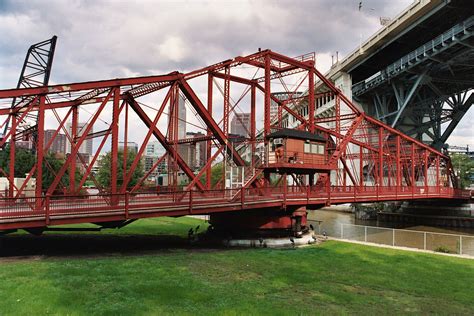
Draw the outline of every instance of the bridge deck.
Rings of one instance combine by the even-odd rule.
[[[255,188],[202,191],[190,191],[130,194],[75,196],[60,196],[36,198],[0,199],[0,230],[4,230],[64,224],[115,221],[148,217],[196,215],[223,212],[275,208],[284,210],[287,206],[296,207],[304,206],[313,207],[331,204],[419,199],[440,199],[447,198],[470,199],[470,192],[450,188],[428,187],[366,187],[362,189],[350,187],[312,188],[290,186],[292,187]]]

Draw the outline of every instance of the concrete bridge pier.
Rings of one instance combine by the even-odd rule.
[[[291,236],[298,237],[308,230],[307,217],[307,212],[305,207],[292,210],[268,209],[259,209],[248,211],[244,211],[220,213],[214,213],[210,215],[210,222],[213,233],[221,235],[241,237],[249,236]]]

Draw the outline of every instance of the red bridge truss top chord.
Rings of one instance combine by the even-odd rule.
[[[469,192],[458,189],[449,158],[442,153],[366,115],[330,81],[316,69],[314,53],[292,58],[267,50],[246,56],[241,56],[187,73],[173,72],[165,75],[95,81],[18,89],[0,90],[0,127],[9,126],[4,135],[0,135],[0,148],[8,153],[8,162],[0,165],[0,175],[8,181],[7,190],[0,192],[0,230],[84,222],[122,221],[136,218],[169,215],[206,214],[218,212],[327,205],[333,203],[362,202],[432,198],[468,199]],[[312,152],[300,151],[287,147],[284,155],[276,154],[271,134],[288,128],[317,135],[321,140],[320,160],[308,160]],[[37,121],[35,162],[21,184],[15,181],[16,148],[29,137],[26,131],[33,116]],[[132,179],[146,152],[146,146],[151,140],[158,141],[166,152],[137,180]],[[65,135],[68,152],[57,158],[63,162],[59,168],[52,168],[46,158],[54,141],[60,134]],[[101,185],[93,171],[101,153],[111,151],[109,185]],[[147,179],[161,164],[165,164],[164,181],[160,186],[150,185]],[[199,144],[202,151],[197,162],[184,154],[182,148],[188,144]],[[134,160],[126,163],[131,151],[126,144],[130,141],[138,143]],[[245,129],[244,135],[232,135],[232,121]],[[83,149],[86,142],[93,140],[94,150],[85,154]],[[83,187],[88,180],[94,182],[96,190],[92,193]],[[195,138],[185,137],[189,128],[198,133]],[[44,173],[52,175],[46,188]],[[28,186],[35,179],[34,192],[28,191]],[[17,107],[10,107],[12,99],[17,99]],[[184,117],[180,112],[184,107],[189,113]],[[45,129],[53,133],[45,140]],[[223,165],[219,174],[215,166],[219,163]]]

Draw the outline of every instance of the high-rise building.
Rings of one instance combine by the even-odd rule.
[[[34,146],[34,144],[32,140],[30,139],[26,140],[23,140],[15,141],[15,144],[16,148],[20,148],[28,150],[32,150]]]
[[[274,92],[276,93],[272,93],[272,96],[281,101],[285,101],[289,99],[290,95],[292,99],[301,97],[305,94],[302,92],[294,92],[290,93],[286,92]],[[271,119],[276,119],[278,111],[278,104],[274,101],[272,99],[270,109],[270,115]]]
[[[132,152],[137,153],[138,151],[138,144],[134,142],[127,142],[127,150],[128,152]],[[123,142],[119,142],[118,147],[118,149],[123,151],[125,147],[125,143]]]
[[[179,153],[183,159],[192,169],[196,170],[201,168],[205,165],[206,161],[206,141],[198,141],[197,139],[204,136],[204,134],[200,132],[187,132],[186,135],[188,139],[196,138],[195,142],[190,141],[190,142],[184,144],[180,144],[180,146],[178,149]]]
[[[51,153],[59,153],[64,154],[66,151],[66,135],[58,133],[52,142],[50,146],[48,151]],[[45,130],[44,133],[44,144],[46,145],[50,142],[54,135],[56,131],[57,130]]]
[[[155,157],[161,157],[164,153],[165,155],[165,150],[164,148],[159,141],[149,141],[146,147],[145,154],[146,156]]]
[[[187,120],[186,113],[187,115],[186,107],[185,103],[186,101],[185,97],[181,94],[179,95],[178,110],[178,139],[182,139],[186,137],[186,118]]]
[[[200,168],[204,167],[207,161],[206,156],[206,143],[205,141],[201,141],[196,143],[196,168],[200,169]],[[200,132],[196,133],[194,137],[200,137],[204,136],[204,134]]]
[[[92,155],[93,151],[93,140],[92,138],[90,139],[85,139],[81,146],[80,147],[78,153],[89,154],[87,155]],[[88,125],[87,123],[78,123],[77,128],[77,137],[76,141],[82,136]],[[71,153],[71,145],[69,141],[67,141],[66,144],[66,153]],[[70,135],[72,135],[72,125],[73,124],[69,123],[67,125],[67,129]],[[93,133],[93,126],[89,132],[89,133]]]
[[[231,121],[231,129],[230,133],[236,135],[247,137],[249,136],[250,128],[250,113],[235,113]]]
[[[145,173],[148,173],[153,167],[156,163],[166,152],[164,148],[159,141],[150,141],[147,145],[145,150],[144,161],[144,167]],[[155,181],[158,175],[166,171],[167,162],[165,158],[151,173],[148,178]]]

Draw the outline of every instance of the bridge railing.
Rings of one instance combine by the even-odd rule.
[[[449,188],[427,187],[394,187],[372,186],[359,187],[349,186],[316,186],[312,187],[291,185],[286,186],[227,189],[210,190],[200,191],[196,190],[182,191],[111,194],[79,195],[14,198],[0,198],[0,219],[13,218],[17,219],[33,217],[42,217],[48,219],[52,216],[68,216],[84,214],[101,215],[149,211],[160,209],[164,211],[181,210],[187,210],[191,214],[194,208],[201,206],[201,210],[206,206],[217,208],[229,206],[239,207],[243,209],[257,203],[295,203],[293,205],[337,203],[368,201],[445,197],[466,199],[470,197],[470,191]]]

